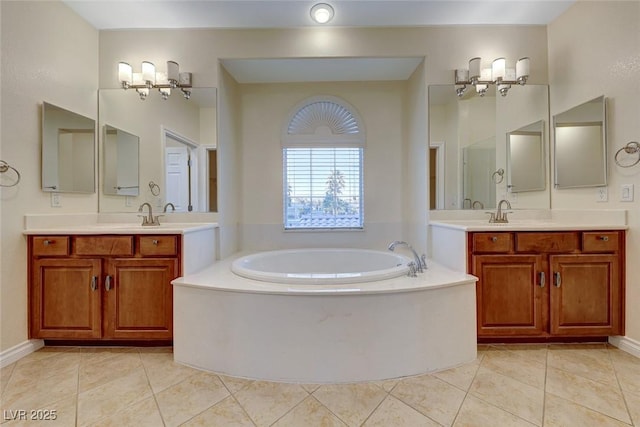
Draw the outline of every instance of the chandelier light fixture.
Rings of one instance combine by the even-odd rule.
[[[313,6],[310,11],[311,18],[317,23],[321,24],[325,24],[332,20],[334,16],[334,10],[332,6],[328,4],[324,3],[318,3]]]
[[[525,85],[529,76],[530,68],[530,60],[527,56],[522,58],[517,61],[514,68],[507,68],[505,58],[498,58],[493,61],[491,68],[482,68],[480,56],[470,59],[468,69],[455,69],[455,81],[456,93],[460,98],[464,95],[468,85],[475,87],[476,91],[480,96],[484,96],[488,89],[489,85],[496,85],[497,89],[502,96],[506,96],[512,84]]]
[[[161,94],[163,100],[167,100],[171,93],[171,89],[180,89],[183,96],[187,99],[191,97],[192,80],[192,76],[190,72],[179,72],[179,63],[172,61],[167,61],[167,73],[157,72],[154,64],[144,60],[141,65],[141,73],[134,73],[131,65],[125,62],[119,62],[118,67],[118,78],[122,88],[126,90],[130,88],[135,88],[139,95],[141,100],[145,100],[149,94],[150,89],[158,89]]]

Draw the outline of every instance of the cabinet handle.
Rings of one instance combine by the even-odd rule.
[[[47,246],[54,244],[56,242],[53,240],[47,240],[49,239],[45,240],[44,239],[43,243],[46,247]]]
[[[91,289],[92,291],[96,291],[98,287],[97,282],[98,279],[97,276],[93,276],[91,280]]]
[[[152,239],[152,244],[157,246],[159,242],[157,241],[159,240],[154,239],[153,241]]]
[[[492,236],[491,239],[491,241],[495,243],[496,241],[497,243],[498,239],[496,236]]]
[[[110,291],[111,289],[111,276],[107,275],[105,279],[105,287],[106,291]]]
[[[605,242],[609,240],[609,237],[607,236],[598,236],[598,239],[602,241],[606,241]]]
[[[546,280],[545,275],[545,274],[542,270],[539,274],[539,286],[542,288],[544,288]]]
[[[559,288],[561,285],[561,276],[560,272],[554,272],[554,274],[555,286]]]

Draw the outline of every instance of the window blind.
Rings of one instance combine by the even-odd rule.
[[[284,229],[363,228],[363,194],[362,163],[363,149],[351,147],[302,147],[288,147],[283,149],[284,181]]]

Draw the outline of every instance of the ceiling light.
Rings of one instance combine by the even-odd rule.
[[[318,3],[313,6],[310,11],[311,17],[314,21],[320,24],[324,24],[329,22],[334,16],[334,9],[329,4],[323,3]]]
[[[459,69],[455,70],[455,78],[456,92],[459,97],[463,96],[467,88],[466,85],[470,85],[475,86],[476,92],[481,96],[485,95],[490,84],[496,85],[499,92],[502,96],[506,96],[512,84],[525,85],[529,76],[530,68],[530,59],[526,57],[519,59],[515,65],[515,69],[506,67],[506,58],[499,58],[493,61],[491,68],[482,69],[480,56],[470,59],[468,69]]]
[[[191,94],[192,82],[192,77],[190,72],[180,72],[178,63],[173,61],[167,61],[167,73],[157,72],[155,65],[145,60],[142,64],[142,73],[133,73],[133,68],[127,63],[121,61],[118,65],[118,79],[123,89],[135,88],[141,100],[145,100],[149,94],[149,89],[158,89],[164,101],[171,95],[171,89],[179,88],[185,98],[189,99]]]

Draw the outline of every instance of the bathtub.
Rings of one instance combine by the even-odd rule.
[[[413,279],[405,274],[408,259],[388,251],[307,249],[294,251],[306,256],[294,259],[292,251],[271,251],[255,254],[241,253],[217,262],[199,272],[174,279],[174,360],[179,363],[225,375],[262,380],[307,383],[339,383],[391,379],[451,368],[476,359],[475,277],[448,269],[429,260],[428,269]],[[391,264],[363,263],[355,269],[330,271],[326,269],[329,260],[340,261],[336,267],[354,259],[377,260],[379,255]],[[312,267],[306,264],[306,272],[299,268],[310,259],[324,263]],[[277,279],[273,274],[285,274]]]
[[[276,283],[291,284],[314,284],[329,285],[349,283],[357,283],[389,279],[407,274],[409,269],[407,265],[411,260],[401,255],[392,252],[360,249],[336,249],[321,248],[317,249],[303,249],[270,251],[247,255],[234,260],[231,265],[231,270],[236,274],[246,278]]]

